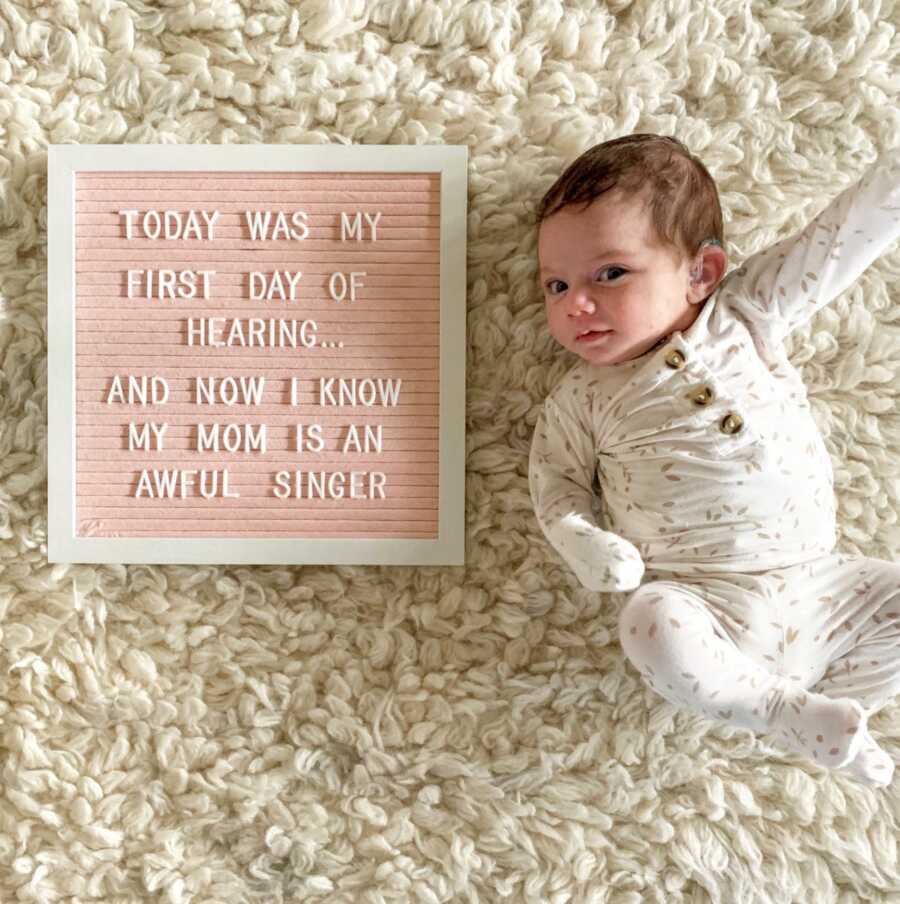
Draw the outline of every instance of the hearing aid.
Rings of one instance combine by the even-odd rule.
[[[695,266],[692,270],[690,274],[692,284],[700,281],[701,273],[699,266]],[[707,245],[715,245],[722,248],[722,244],[715,238],[704,240],[700,245],[700,250]]]

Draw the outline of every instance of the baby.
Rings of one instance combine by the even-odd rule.
[[[860,180],[835,198],[805,229],[752,256],[728,274],[719,193],[705,166],[675,138],[636,133],[596,145],[576,160],[549,189],[537,210],[540,277],[551,335],[580,359],[545,400],[533,437],[528,476],[537,517],[546,537],[588,589],[612,593],[622,608],[618,630],[624,653],[654,690],[670,702],[754,731],[771,733],[783,747],[875,786],[889,784],[895,764],[868,732],[867,718],[900,692],[900,563],[833,552],[837,540],[831,462],[810,410],[802,379],[787,358],[782,341],[846,288],[900,235],[900,148],[882,153]]]

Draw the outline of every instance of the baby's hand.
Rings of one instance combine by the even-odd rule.
[[[576,568],[575,572],[584,586],[591,590],[603,592],[614,592],[632,590],[640,586],[645,569],[640,553],[630,541],[613,533],[600,531],[598,536],[592,538],[593,555],[582,567]]]
[[[630,541],[613,533],[605,532],[602,542],[603,548],[609,558],[607,565],[601,568],[604,578],[604,587],[599,589],[607,589],[611,591],[623,591],[635,589],[640,586],[645,570],[645,566],[639,551]]]
[[[618,535],[603,530],[576,514],[562,518],[554,530],[556,546],[568,561],[579,580],[588,589],[600,592],[617,592],[639,588],[645,569],[644,563],[638,550],[630,541]]]

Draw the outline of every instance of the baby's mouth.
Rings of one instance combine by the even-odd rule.
[[[576,341],[579,342],[589,341],[612,333],[612,330],[586,330],[579,332],[576,336]]]

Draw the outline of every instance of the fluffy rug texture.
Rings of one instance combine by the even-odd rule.
[[[0,0],[0,899],[4,902],[477,902],[900,902],[897,848],[900,783],[879,792],[780,752],[765,738],[677,710],[650,691],[622,655],[611,598],[583,590],[542,536],[532,512],[526,468],[531,435],[542,399],[573,362],[547,335],[536,277],[533,205],[566,163],[594,142],[637,130],[676,135],[704,160],[721,189],[730,266],[800,228],[898,137],[900,6],[891,0],[664,0],[465,2],[458,0],[305,0],[301,2]],[[469,148],[466,565],[462,567],[290,567],[49,565],[47,561],[47,144],[52,143],[465,143]],[[899,548],[900,247],[895,246],[788,343],[834,461],[842,549],[892,560]],[[900,761],[900,705],[890,704],[869,721],[876,739]]]

